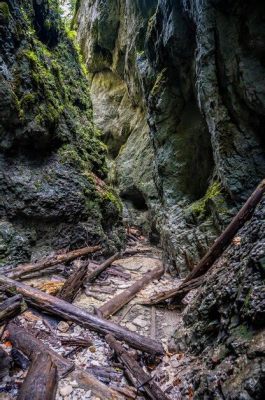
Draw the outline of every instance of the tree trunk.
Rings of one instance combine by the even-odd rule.
[[[87,247],[76,250],[74,250],[64,254],[55,255],[55,256],[47,258],[41,261],[31,264],[25,264],[17,266],[16,268],[8,272],[8,277],[13,279],[17,279],[29,274],[54,266],[58,264],[68,262],[80,257],[93,253],[101,249],[101,246],[95,246],[93,247]]]
[[[71,303],[75,298],[78,292],[84,283],[87,272],[87,267],[89,266],[85,264],[81,264],[68,278],[61,289],[59,294],[56,296],[62,299]]]
[[[164,272],[164,267],[159,267],[146,273],[141,279],[137,281],[130,287],[111,299],[100,307],[99,306],[99,311],[102,313],[103,317],[107,318],[114,314],[135,297],[140,290],[141,290],[151,282],[156,279],[160,278]]]
[[[16,295],[4,301],[0,304],[0,325],[4,323],[8,320],[19,314],[21,312],[21,308],[23,301],[23,297],[20,295]]]
[[[74,364],[71,362],[65,359],[52,350],[42,342],[24,329],[24,328],[17,325],[11,322],[7,327],[8,334],[7,339],[12,343],[13,347],[21,351],[33,362],[35,357],[37,353],[45,354],[49,354],[53,363],[57,366],[58,373],[61,377],[67,375],[70,371],[74,369]]]
[[[32,362],[26,377],[22,385],[18,395],[18,400],[53,400],[56,398],[56,394],[58,382],[57,368],[51,357],[48,353],[41,353],[39,352],[34,358],[33,362]]]
[[[33,306],[54,315],[56,315],[66,320],[72,321],[80,325],[98,332],[104,334],[112,333],[117,339],[126,341],[130,345],[135,348],[152,354],[165,354],[161,343],[137,334],[126,329],[118,325],[95,316],[80,308],[55,297],[47,294],[20,282],[15,281],[0,275],[0,284],[10,284],[10,286],[15,287],[18,293],[22,294],[27,302]]]
[[[155,400],[168,400],[168,398],[165,394],[153,380],[153,378],[142,369],[140,365],[123,347],[112,335],[107,335],[105,338],[106,341],[115,352],[117,356],[120,361],[124,366],[126,370],[128,377],[132,383],[137,389],[141,387],[146,393],[150,399]]]
[[[105,261],[100,265],[93,271],[88,275],[86,281],[91,282],[93,282],[102,272],[116,260],[120,257],[120,253],[117,253]]]

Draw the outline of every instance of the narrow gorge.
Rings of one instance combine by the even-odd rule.
[[[262,400],[265,392],[265,197],[265,3],[260,0],[182,0],[8,0],[0,2],[0,328],[0,399],[11,400],[87,399]]]

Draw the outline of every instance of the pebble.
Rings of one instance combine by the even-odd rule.
[[[141,317],[138,317],[133,320],[133,324],[134,324],[140,327],[145,327],[147,325],[147,321],[142,319]]]
[[[60,394],[64,397],[68,396],[73,392],[73,388],[70,384],[65,386],[64,386],[59,390]]]
[[[133,332],[136,332],[137,331],[137,327],[131,323],[127,323],[126,326],[127,328]]]
[[[69,324],[67,322],[63,321],[62,321],[58,324],[57,328],[59,331],[64,333],[68,331],[69,329]]]

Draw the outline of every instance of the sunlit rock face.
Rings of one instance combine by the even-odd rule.
[[[55,249],[74,248],[109,238],[111,246],[115,247],[121,243],[118,234],[120,223],[120,213],[118,201],[101,180],[106,176],[106,167],[104,146],[93,123],[91,102],[88,90],[88,82],[79,64],[79,57],[72,42],[65,33],[59,11],[57,1],[35,1],[28,2],[12,0],[0,3],[0,191],[0,265],[12,265],[49,253]]]
[[[265,31],[263,20],[264,3],[256,0],[252,5],[241,1],[175,1],[171,0],[147,1],[88,1],[82,0],[78,14],[78,37],[91,77],[92,100],[97,124],[103,131],[114,164],[111,179],[120,189],[121,194],[129,208],[126,217],[129,223],[137,222],[159,238],[172,269],[185,274],[204,253],[265,173],[263,128],[265,111],[264,103],[265,85],[264,45]]]
[[[124,206],[125,220],[130,224],[132,220],[150,232],[152,221],[149,210],[153,209],[158,203],[158,196],[154,180],[154,152],[150,139],[143,85],[140,67],[144,58],[144,43],[149,19],[155,11],[156,1],[147,1],[82,1],[78,13],[78,38],[91,78],[91,96],[93,107],[95,123],[103,131],[105,143],[108,145],[110,158],[115,160],[110,176],[111,182],[119,187],[121,196],[124,200]]]

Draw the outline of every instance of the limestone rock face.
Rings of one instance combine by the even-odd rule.
[[[89,242],[94,243],[100,239],[105,240],[109,235],[113,248],[121,243],[117,235],[120,224],[120,213],[118,201],[102,180],[106,175],[105,149],[92,120],[92,110],[90,97],[88,91],[88,82],[80,67],[78,55],[71,40],[67,37],[61,21],[57,2],[48,0],[27,2],[15,0],[0,3],[0,200],[0,266],[26,261],[47,253],[54,249],[82,246]]]
[[[95,124],[102,130],[104,140],[109,149],[110,158],[115,160],[110,177],[111,182],[119,187],[121,196],[124,201],[124,208],[125,218],[129,223],[133,220],[150,232],[152,222],[149,211],[158,204],[158,195],[154,180],[154,151],[150,139],[143,85],[140,68],[143,59],[145,38],[149,19],[155,11],[156,1],[98,1],[81,1],[78,16],[78,38],[88,69],[91,74],[91,96],[94,112]]]
[[[173,270],[183,274],[195,264],[264,175],[265,171],[263,123],[265,114],[264,99],[265,67],[264,62],[264,3],[260,0],[256,0],[251,5],[244,1],[211,1],[179,0],[119,1],[81,0],[78,15],[78,38],[91,75],[92,100],[98,125],[103,131],[106,143],[110,145],[111,158],[115,160],[111,178],[120,188],[120,192],[129,208],[127,217],[130,223],[139,221],[150,231],[159,234],[161,243]]]
[[[237,233],[240,241],[232,243],[223,258],[217,263],[208,275],[204,284],[185,311],[184,318],[185,329],[181,333],[179,329],[175,334],[175,341],[178,347],[177,352],[181,346],[183,352],[199,356],[200,364],[199,370],[194,363],[188,369],[186,386],[191,384],[196,392],[194,398],[199,399],[204,398],[247,399],[251,400],[262,398],[264,393],[265,365],[265,333],[264,328],[265,320],[264,315],[265,311],[264,302],[265,297],[264,288],[264,271],[265,249],[264,245],[265,229],[264,219],[265,207],[265,200],[263,199],[257,208],[250,222]],[[184,384],[182,389],[185,394]]]

